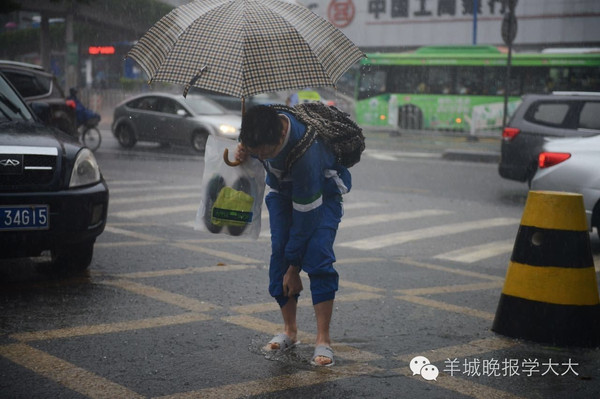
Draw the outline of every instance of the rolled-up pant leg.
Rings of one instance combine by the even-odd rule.
[[[302,269],[308,273],[310,280],[310,286],[313,305],[330,300],[335,299],[335,294],[338,289],[339,277],[332,264],[336,261],[333,249],[337,228],[342,216],[342,207],[340,201],[334,198],[329,198],[323,202],[320,227],[315,232],[309,241],[303,262]]]
[[[269,219],[271,235],[271,256],[269,268],[269,294],[276,299],[280,307],[282,308],[290,298],[283,295],[283,277],[287,271],[288,267],[285,260],[285,248],[289,238],[289,233],[292,221],[292,204],[290,200],[285,198],[276,192],[272,192],[267,195],[265,200],[269,213]]]

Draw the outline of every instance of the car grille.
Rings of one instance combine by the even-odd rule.
[[[11,153],[0,153],[0,185],[2,188],[19,189],[34,189],[40,186],[46,186],[52,183],[57,167],[58,158],[56,154],[44,153],[30,153],[36,150],[30,151],[15,151]],[[43,152],[56,152],[55,148],[51,148],[55,151],[40,151]],[[5,191],[1,188],[0,191]]]

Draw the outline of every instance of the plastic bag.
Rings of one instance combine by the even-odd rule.
[[[265,173],[264,168],[260,161],[250,158],[240,165],[235,167],[227,166],[223,159],[223,153],[227,148],[232,159],[238,142],[210,135],[207,141],[205,152],[205,164],[202,182],[202,189],[201,202],[195,219],[195,230],[206,231],[216,234],[228,234],[234,236],[240,236],[258,238],[261,228],[261,212],[265,186]]]

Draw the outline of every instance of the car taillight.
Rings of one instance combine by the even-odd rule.
[[[66,101],[66,105],[70,108],[75,109],[76,107],[75,101],[69,99],[67,100]]]
[[[520,129],[517,128],[505,127],[502,133],[502,136],[503,140],[507,141],[511,141],[513,139],[520,133]]]
[[[568,153],[545,152],[541,152],[538,157],[538,164],[539,168],[545,168],[553,166],[562,162],[570,158],[572,154]]]

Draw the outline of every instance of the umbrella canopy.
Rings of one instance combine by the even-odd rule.
[[[344,34],[327,21],[304,7],[279,0],[196,0],[173,10],[149,29],[127,55],[134,59],[152,80],[168,82],[187,86],[183,94],[192,86],[243,98],[254,94],[315,86],[334,86],[339,77],[364,55]]]

